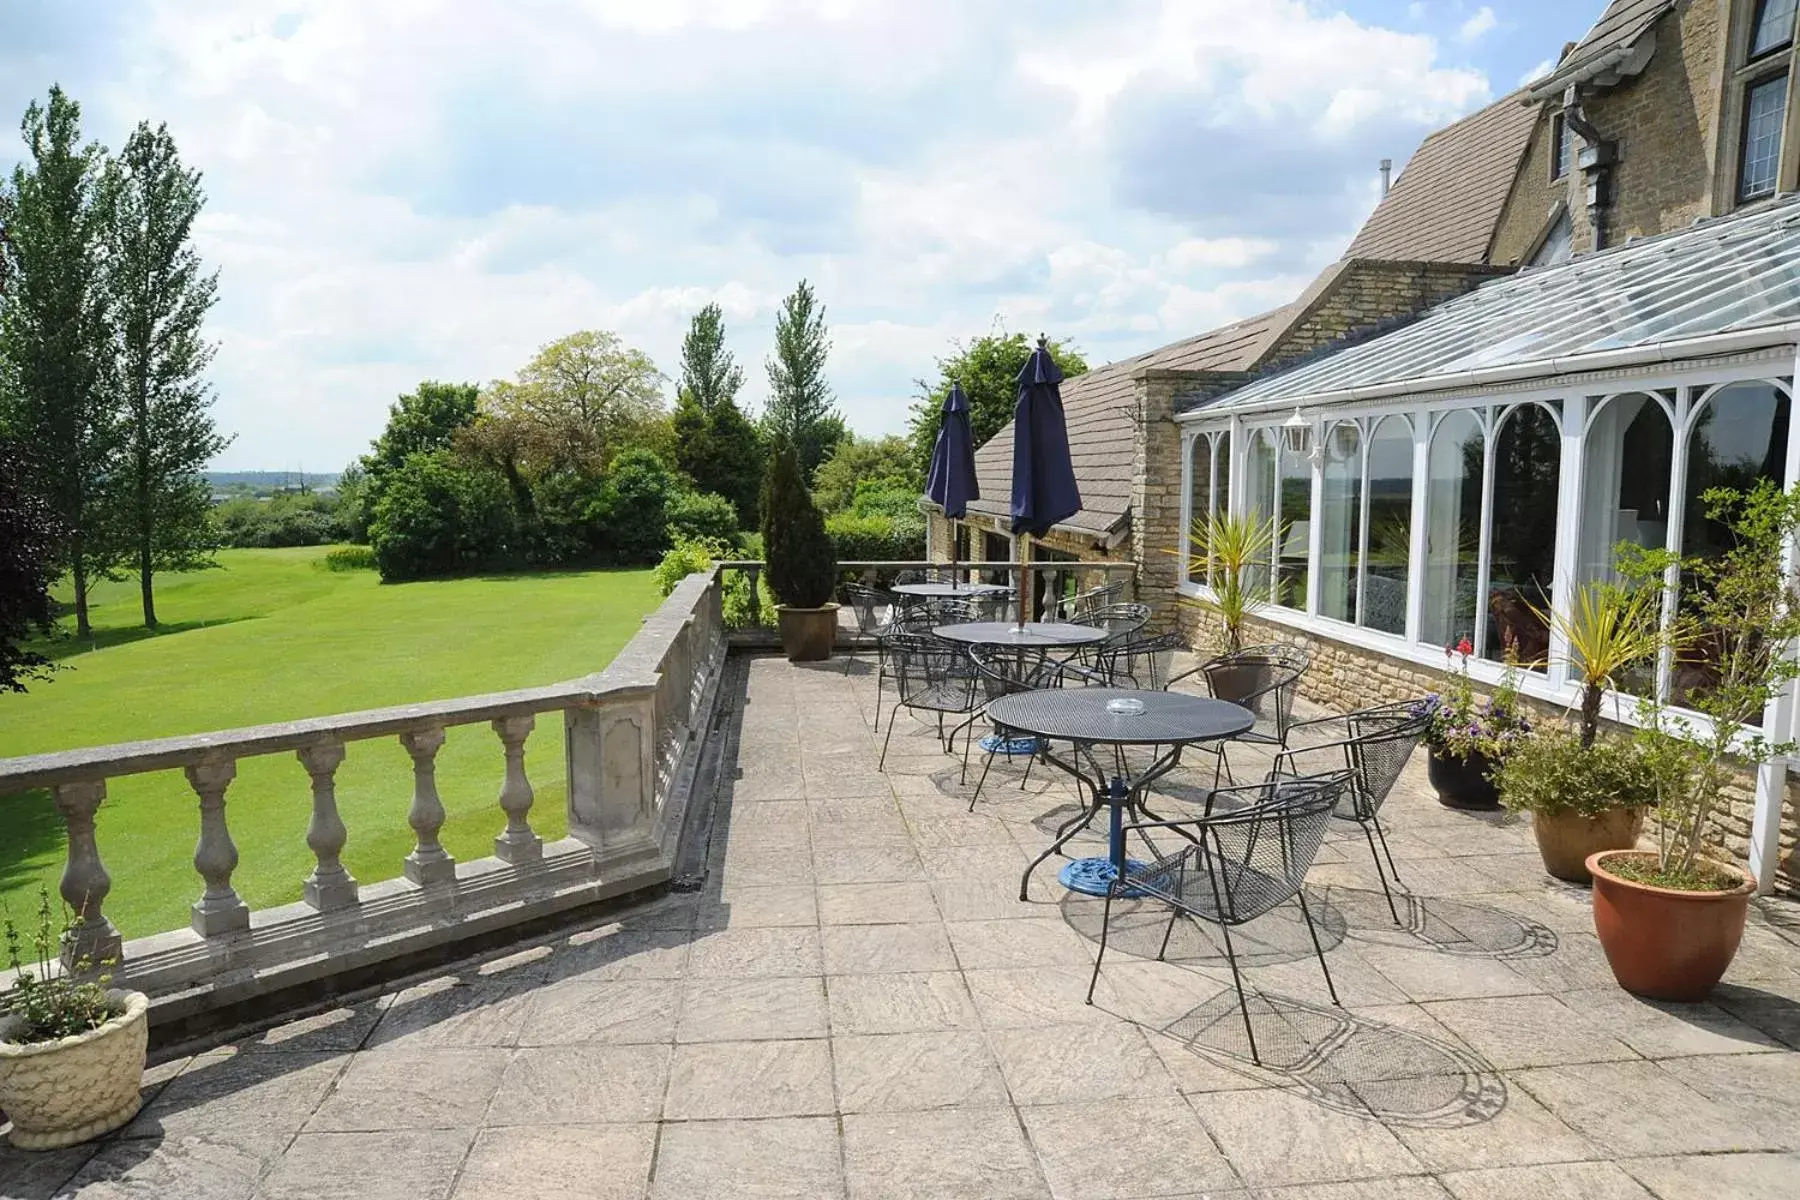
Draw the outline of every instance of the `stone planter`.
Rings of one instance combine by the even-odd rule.
[[[1571,812],[1541,812],[1533,814],[1532,827],[1546,871],[1556,879],[1585,885],[1593,879],[1585,863],[1591,855],[1602,851],[1634,849],[1645,825],[1645,810],[1641,808],[1617,808],[1592,816]]]
[[[1465,758],[1450,756],[1432,747],[1428,759],[1428,778],[1441,804],[1454,810],[1491,811],[1501,807],[1496,787],[1488,775],[1494,765],[1486,755],[1474,752]]]
[[[830,658],[836,633],[838,604],[829,604],[818,608],[778,606],[778,625],[784,653],[789,662],[823,661]]]
[[[1730,891],[1691,892],[1645,885],[1614,875],[1606,869],[1608,862],[1626,858],[1654,858],[1648,853],[1633,851],[1605,851],[1591,855],[1586,864],[1593,878],[1593,906],[1596,932],[1617,982],[1626,990],[1646,998],[1680,1002],[1702,1001],[1719,982],[1738,949],[1746,922],[1749,901],[1756,883],[1737,867],[1709,862],[1709,866],[1743,881]]]
[[[20,1149],[41,1150],[75,1145],[119,1128],[135,1116],[140,1106],[140,1088],[146,1061],[148,998],[139,992],[115,990],[108,993],[120,1014],[92,1031],[52,1042],[24,1044],[7,1040],[21,1023],[18,1017],[0,1018],[0,1107],[12,1121],[11,1142]]]

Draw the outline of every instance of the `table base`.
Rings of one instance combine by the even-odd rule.
[[[989,754],[1002,754],[1008,757],[1019,756],[1023,757],[1036,754],[1040,742],[1034,737],[1006,737],[996,734],[990,734],[979,739],[978,746]]]
[[[1060,870],[1058,877],[1063,886],[1073,892],[1104,897],[1109,893],[1117,876],[1116,868],[1108,857],[1100,856],[1072,860]],[[1144,870],[1148,865],[1136,859],[1126,859],[1126,869],[1128,873]],[[1140,888],[1128,887],[1119,890],[1114,894],[1124,897],[1138,897],[1145,894]]]

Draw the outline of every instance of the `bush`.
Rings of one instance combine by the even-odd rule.
[[[782,445],[771,462],[762,493],[763,535],[767,564],[766,575],[770,589],[783,605],[801,608],[818,608],[830,602],[835,591],[837,568],[833,543],[806,487],[794,447]]]
[[[414,454],[386,477],[370,526],[370,544],[383,580],[400,580],[447,574],[508,563],[513,556],[516,522],[506,484],[494,473],[460,466],[442,452]]]
[[[826,521],[826,529],[835,546],[838,559],[845,561],[903,561],[922,560],[925,556],[925,528],[923,520],[915,515],[909,521],[886,516],[859,516],[851,514],[838,514]]]
[[[690,574],[709,570],[719,558],[729,557],[728,549],[723,543],[707,540],[681,539],[664,554],[652,572],[662,597],[670,595],[678,584]]]
[[[279,492],[267,498],[239,497],[222,502],[213,508],[213,517],[225,545],[237,548],[261,548],[322,545],[347,539],[352,533],[339,519],[339,503],[335,497],[316,493]]]
[[[364,545],[350,545],[336,548],[328,552],[323,562],[327,570],[338,572],[377,569],[376,557],[372,548]]]
[[[708,492],[680,492],[670,501],[667,511],[667,531],[671,543],[678,546],[682,541],[710,540],[728,544],[734,541],[738,532],[737,509],[724,496]]]
[[[1514,812],[1565,813],[1594,816],[1612,809],[1654,806],[1657,796],[1657,777],[1651,761],[1634,741],[1601,739],[1585,750],[1577,738],[1564,730],[1544,730],[1515,743],[1494,776],[1503,804]]]

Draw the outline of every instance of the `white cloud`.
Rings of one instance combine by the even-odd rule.
[[[1484,5],[1463,22],[1458,29],[1458,39],[1466,44],[1477,41],[1496,28],[1498,21],[1491,7]]]
[[[1531,68],[1520,77],[1519,81],[1520,87],[1546,77],[1553,71],[1556,65],[1556,60],[1552,58],[1545,58]]]
[[[137,0],[111,7],[85,83],[82,60],[0,55],[0,117],[60,77],[78,89],[90,134],[116,146],[136,119],[166,120],[211,193],[197,236],[205,259],[221,271],[221,303],[211,322],[221,425],[239,435],[225,465],[337,467],[378,432],[391,399],[423,378],[484,379],[511,374],[541,343],[581,327],[613,328],[673,374],[686,317],[708,300],[719,301],[754,405],[779,299],[803,275],[819,288],[833,331],[832,379],[851,424],[870,434],[900,428],[912,385],[950,345],[993,326],[1072,337],[1094,363],[1122,357],[1288,301],[1345,242],[1374,200],[1373,163],[1488,98],[1487,79],[1421,33],[1396,31],[1302,0],[1135,0],[1032,16],[1000,0],[556,0],[482,6],[434,0],[339,1]],[[1293,131],[1298,161],[1190,154],[1180,139],[1199,131],[1261,130],[1266,122]],[[1269,197],[1288,197],[1286,226],[1271,225]]]

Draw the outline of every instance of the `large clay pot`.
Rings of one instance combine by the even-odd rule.
[[[1535,813],[1532,820],[1533,830],[1547,873],[1566,882],[1586,884],[1592,881],[1585,861],[1592,855],[1601,851],[1635,849],[1646,819],[1643,808],[1615,808],[1591,817],[1575,812]]]
[[[115,990],[108,993],[119,1014],[94,1030],[53,1042],[25,1043],[8,1040],[20,1031],[21,1017],[0,1017],[0,1107],[12,1121],[11,1140],[16,1147],[33,1151],[71,1146],[100,1136],[125,1124],[138,1112],[147,1045],[147,997],[137,992]]]
[[[778,626],[784,652],[789,662],[822,661],[830,658],[836,633],[838,604],[830,604],[817,608],[804,608],[778,605]]]
[[[1441,804],[1452,809],[1481,811],[1498,809],[1500,804],[1496,786],[1487,776],[1493,765],[1488,757],[1477,752],[1465,758],[1453,757],[1432,748],[1428,757],[1428,778]]]
[[[1719,982],[1736,953],[1745,927],[1749,900],[1755,889],[1754,881],[1737,868],[1711,862],[1710,866],[1743,881],[1730,891],[1684,891],[1644,885],[1608,872],[1607,863],[1629,858],[1654,859],[1646,852],[1613,850],[1590,855],[1586,865],[1593,878],[1593,907],[1596,931],[1617,982],[1628,991],[1652,999],[1692,1003],[1704,999]]]

